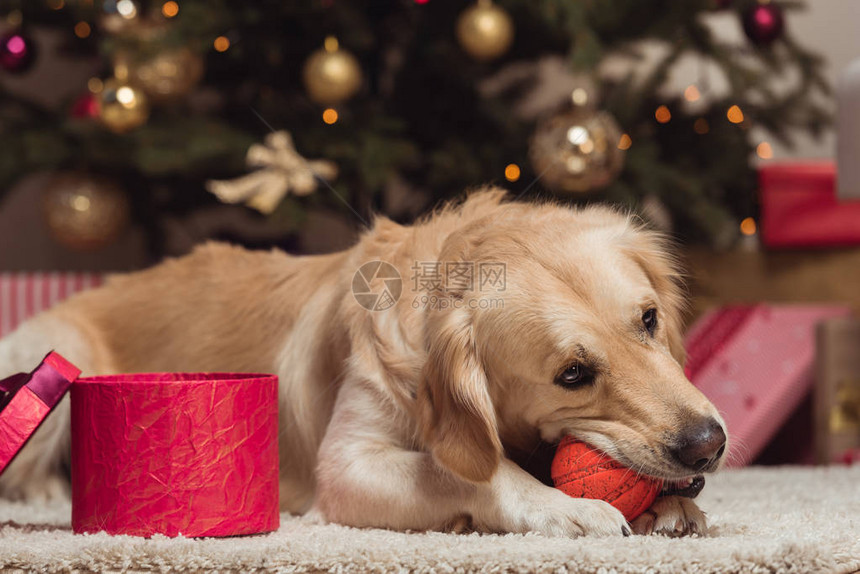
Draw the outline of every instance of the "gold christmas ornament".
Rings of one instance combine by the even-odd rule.
[[[98,3],[101,5],[98,23],[100,28],[110,34],[118,34],[127,32],[132,30],[139,26],[142,21],[141,12],[141,6],[139,0],[105,0]]]
[[[342,102],[353,96],[360,88],[362,81],[362,71],[356,58],[349,52],[340,48],[337,39],[331,36],[325,39],[323,48],[312,53],[304,65],[303,78],[306,89],[310,98],[318,104],[331,106]]]
[[[549,118],[537,126],[530,144],[529,154],[534,170],[546,187],[556,192],[585,192],[606,186],[613,181],[623,167],[624,151],[619,148],[621,132],[614,118],[608,112],[595,112],[587,108],[575,108],[571,110]]]
[[[477,4],[465,10],[457,20],[456,32],[459,43],[466,52],[475,59],[481,61],[487,61],[495,59],[503,54],[509,49],[514,37],[514,26],[511,18],[506,11],[493,4],[490,0],[478,0]]]
[[[180,99],[190,93],[202,78],[204,71],[204,64],[201,56],[187,47],[164,49],[150,55],[136,56],[121,54],[115,61],[115,68],[124,69],[132,83],[142,88],[153,102],[163,103]]]
[[[104,82],[103,89],[98,95],[99,101],[99,118],[110,130],[116,133],[125,133],[145,124],[149,116],[150,109],[147,97],[141,89],[127,82],[116,78],[112,78]]]
[[[43,191],[43,212],[52,235],[58,242],[71,249],[83,251],[99,249],[111,243],[127,226],[130,208],[126,194],[116,185],[108,180],[82,173],[66,172],[53,176]]]
[[[330,180],[337,176],[337,165],[327,160],[307,160],[296,151],[291,135],[284,130],[269,134],[266,138],[264,144],[254,144],[248,150],[246,157],[246,164],[252,168],[260,168],[250,174],[228,181],[211,180],[206,183],[206,189],[225,203],[243,203],[263,213],[272,213],[285,196],[290,192],[298,196],[306,196],[317,189],[317,177]]]

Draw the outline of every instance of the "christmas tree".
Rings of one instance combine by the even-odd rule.
[[[756,215],[754,158],[771,153],[749,130],[756,125],[785,141],[797,130],[820,132],[830,118],[818,95],[828,93],[818,58],[794,42],[783,13],[802,7],[802,2],[741,0],[485,0],[457,2],[438,0],[312,0],[244,2],[225,0],[4,0],[0,14],[6,23],[0,39],[0,76],[23,74],[40,58],[50,58],[30,33],[40,27],[54,27],[67,37],[63,49],[82,58],[100,58],[103,72],[80,87],[80,98],[50,110],[4,87],[0,93],[3,152],[0,156],[0,195],[25,174],[55,170],[63,175],[48,189],[48,218],[58,237],[70,246],[95,249],[120,230],[127,216],[147,229],[154,258],[162,255],[163,219],[224,201],[243,202],[277,224],[287,238],[302,226],[309,209],[330,209],[360,227],[375,210],[402,222],[470,187],[492,182],[504,184],[519,198],[554,196],[575,203],[603,200],[670,216],[675,231],[686,240],[725,244],[737,233],[739,220]],[[729,45],[713,34],[705,19],[720,10],[734,14],[748,37],[745,46]],[[669,74],[684,57],[698,59],[706,71],[679,94],[667,89]],[[708,79],[721,74],[730,88],[722,93],[709,92]],[[652,43],[662,48],[646,67],[640,52]],[[790,88],[774,89],[774,77],[792,77]],[[606,71],[608,61],[622,62]]]

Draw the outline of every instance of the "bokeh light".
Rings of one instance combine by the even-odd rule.
[[[134,19],[137,15],[137,7],[132,0],[119,0],[116,4],[116,10],[119,15],[123,18],[127,20]]]
[[[97,77],[92,77],[87,81],[87,86],[89,91],[94,94],[99,93],[103,90],[104,84],[102,80]]]
[[[772,159],[774,154],[771,144],[766,141],[762,141],[764,142],[759,143],[756,149],[756,152],[759,158],[764,159]]]
[[[727,111],[727,118],[731,123],[738,124],[742,123],[744,120],[744,115],[741,109],[738,105],[732,105]]]
[[[123,86],[118,89],[116,93],[116,100],[125,107],[129,107],[133,105],[135,101],[135,94],[132,88],[127,86]]]
[[[74,30],[75,35],[79,38],[86,38],[90,36],[91,32],[91,27],[88,23],[84,21],[80,21],[75,25]]]
[[[323,121],[327,124],[331,125],[337,122],[339,116],[336,110],[332,108],[328,108],[324,110],[322,115]]]
[[[506,166],[505,171],[505,178],[510,182],[515,182],[519,180],[521,175],[521,170],[519,166],[515,163],[511,163]]]
[[[167,18],[173,18],[178,14],[179,10],[179,6],[177,2],[171,0],[162,4],[162,14]]]
[[[224,52],[229,49],[230,45],[230,40],[225,36],[219,36],[214,40],[213,45],[214,49],[218,52]]]
[[[335,36],[327,36],[324,41],[324,47],[325,51],[330,52],[336,52],[339,48],[339,42]]]
[[[694,102],[699,100],[701,96],[700,92],[696,85],[692,84],[685,89],[684,94],[685,99],[690,102]]]

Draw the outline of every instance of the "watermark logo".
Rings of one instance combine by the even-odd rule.
[[[468,261],[415,261],[411,268],[413,273],[411,279],[413,292],[476,292],[480,293],[495,292],[502,292],[506,290],[506,264],[502,262],[481,262],[477,263]]]
[[[492,294],[506,292],[507,281],[506,264],[501,262],[439,261],[415,261],[411,267],[410,288],[414,295],[412,308],[443,310],[449,308],[489,309],[504,308],[504,300],[499,297],[493,298]],[[353,276],[352,291],[357,302],[364,308],[371,311],[383,311],[391,308],[399,301],[404,289],[401,275],[393,265],[383,261],[375,261],[363,264]]]
[[[384,311],[394,306],[401,297],[403,286],[401,277],[397,269],[392,265],[383,261],[374,261],[363,264],[354,275],[352,283],[352,292],[357,302],[364,308],[371,311]]]

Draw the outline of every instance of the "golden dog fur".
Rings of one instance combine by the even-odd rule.
[[[245,371],[278,373],[281,387],[281,502],[284,509],[344,524],[405,529],[442,529],[466,518],[478,531],[537,531],[552,535],[619,535],[627,529],[623,516],[605,502],[573,499],[540,483],[510,460],[515,453],[530,453],[541,439],[552,443],[568,432],[586,440],[638,471],[674,479],[691,475],[666,454],[666,448],[696,417],[720,418],[713,407],[685,378],[682,371],[681,312],[683,301],[678,271],[661,238],[614,210],[598,207],[575,210],[551,204],[503,202],[504,192],[491,188],[448,206],[407,228],[380,217],[353,249],[328,255],[303,257],[210,244],[148,270],[111,278],[104,287],[78,295],[28,322],[0,344],[0,375],[32,368],[48,348],[55,348],[91,374],[152,371]],[[0,479],[0,494],[22,497],[59,495],[66,488],[60,470],[68,449],[68,404],[62,404]],[[462,289],[437,293],[445,308],[423,306],[409,279],[415,262],[504,262],[506,273],[505,291],[490,293]],[[357,303],[351,290],[354,273],[363,263],[380,260],[394,265],[404,279],[403,295],[393,308],[369,312]],[[634,527],[637,531],[679,533],[704,530],[704,516],[688,498],[664,497]],[[573,361],[586,363],[599,373],[591,387],[570,390],[553,383],[556,375]],[[647,308],[656,308],[660,322],[652,338],[641,329],[641,316]]]

